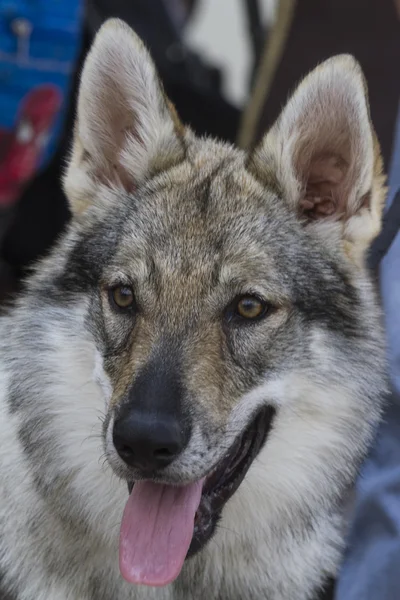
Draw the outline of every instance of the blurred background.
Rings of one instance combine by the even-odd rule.
[[[395,385],[399,378],[400,251],[399,244],[400,202],[396,193],[400,185],[400,144],[396,136],[400,90],[400,0],[0,0],[0,301],[11,301],[32,263],[47,252],[70,218],[68,205],[59,182],[71,140],[79,74],[84,58],[99,27],[108,17],[119,17],[129,23],[143,39],[150,50],[166,89],[182,120],[200,134],[208,134],[237,144],[244,149],[254,146],[277,117],[290,92],[301,78],[321,61],[335,54],[351,53],[360,61],[368,83],[372,117],[382,148],[385,167],[390,173],[389,197],[383,232],[371,249],[370,266],[382,281],[381,288],[391,337],[388,343]],[[360,487],[351,548],[336,590],[339,600],[395,600],[400,597],[400,580],[394,567],[400,559],[400,476],[396,477],[397,493],[390,517],[383,507],[386,490],[381,487],[372,512],[367,510],[372,497]],[[367,524],[375,532],[380,531],[379,543],[390,534],[391,546],[379,551],[379,557],[367,549],[379,547]],[[400,462],[400,448],[391,445],[390,462],[379,463],[379,473]],[[385,439],[400,439],[400,432],[393,429],[385,433]],[[399,426],[399,419],[390,417],[389,424]],[[386,522],[386,529],[379,530],[380,517]]]

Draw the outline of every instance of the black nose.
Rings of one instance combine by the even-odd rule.
[[[154,471],[168,466],[182,451],[185,445],[185,438],[180,429],[178,421],[171,416],[164,416],[160,418],[131,410],[129,414],[115,421],[113,431],[113,443],[120,457],[129,465],[145,471]]]
[[[166,467],[183,451],[189,440],[191,428],[190,421],[187,414],[183,410],[183,405],[182,401],[184,394],[179,374],[179,364],[173,361],[174,352],[169,348],[164,348],[163,352],[159,351],[138,374],[127,394],[114,421],[113,436],[114,445],[120,457],[129,465],[146,472],[151,472]]]

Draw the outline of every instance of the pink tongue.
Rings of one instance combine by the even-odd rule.
[[[180,573],[193,536],[195,515],[201,499],[203,480],[181,487],[145,482],[136,482],[126,505],[123,516],[120,535],[120,570],[123,578],[132,583],[154,586],[163,586],[173,581]]]

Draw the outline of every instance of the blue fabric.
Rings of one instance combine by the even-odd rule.
[[[6,133],[15,129],[23,101],[29,102],[28,94],[44,85],[52,87],[61,97],[61,106],[56,115],[43,148],[38,167],[43,165],[51,156],[54,151],[64,119],[65,111],[69,101],[69,92],[81,42],[84,0],[0,0],[0,134],[4,137]]]
[[[379,430],[375,445],[365,465],[357,486],[357,497],[353,521],[348,542],[348,549],[335,592],[335,600],[400,600],[400,234],[397,235],[381,266],[381,286],[382,298],[385,311],[390,365],[393,388],[393,394],[383,422]],[[388,206],[394,195],[400,187],[400,112],[399,110],[395,146],[390,173]]]

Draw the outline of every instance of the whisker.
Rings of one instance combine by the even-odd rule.
[[[223,529],[223,530],[233,534],[240,538],[242,537],[240,533],[234,530],[222,525],[218,524],[218,529]]]

